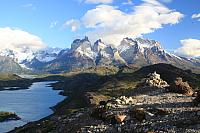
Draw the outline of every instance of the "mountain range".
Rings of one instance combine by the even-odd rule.
[[[38,72],[59,73],[73,70],[78,69],[82,69],[97,66],[112,66],[121,67],[126,66],[133,67],[139,67],[146,66],[154,64],[163,63],[171,64],[183,69],[189,69],[195,72],[200,72],[200,59],[190,59],[178,56],[172,53],[167,52],[161,45],[158,41],[146,39],[138,38],[133,39],[129,38],[124,38],[118,46],[110,45],[105,43],[100,39],[93,43],[86,37],[83,39],[78,39],[74,40],[72,44],[70,49],[66,48],[67,49],[53,48],[48,48],[34,52],[26,47],[19,51],[7,49],[0,51],[0,62],[1,66],[0,71],[8,71],[18,73],[23,72],[27,69],[34,72]],[[10,61],[4,61],[8,59]]]

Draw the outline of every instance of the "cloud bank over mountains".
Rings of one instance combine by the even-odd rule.
[[[11,27],[6,27],[4,28],[0,28],[0,41],[1,47],[0,45],[0,50],[9,49],[17,51],[21,51],[24,50],[29,49],[33,51],[36,51],[42,49],[46,47],[45,43],[42,40],[42,39],[35,35],[29,33],[20,29],[10,28]]]
[[[181,56],[190,57],[200,57],[200,40],[196,39],[184,39],[186,40],[181,40],[181,42],[182,46],[176,50],[175,49],[175,53]]]

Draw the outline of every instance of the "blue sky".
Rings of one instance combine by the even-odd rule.
[[[49,46],[66,48],[70,46],[72,41],[76,38],[81,38],[87,34],[93,41],[98,38],[102,38],[107,43],[115,43],[125,36],[132,37],[132,38],[140,36],[160,41],[165,49],[171,51],[175,51],[179,54],[183,53],[183,55],[190,56],[200,56],[200,20],[200,4],[198,0],[58,0],[36,0],[1,0],[0,9],[0,15],[1,19],[0,24],[0,28],[4,29],[9,27],[12,30],[18,29],[33,35],[37,36],[37,37],[42,40],[36,41]],[[148,12],[147,7],[156,16],[152,17]],[[152,11],[157,8],[161,11]],[[12,31],[8,32],[12,35]],[[137,14],[141,14],[138,17]],[[191,45],[191,49],[188,51]]]

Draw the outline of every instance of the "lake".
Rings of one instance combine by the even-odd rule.
[[[55,82],[36,82],[38,83],[33,83],[33,84],[29,89],[25,90],[20,90],[10,91],[8,90],[4,91],[0,91],[0,111],[5,111],[14,112],[21,118],[23,118],[21,120],[13,121],[9,121],[0,123],[0,133],[3,133],[11,130],[17,127],[24,125],[28,122],[40,120],[40,119],[45,117],[53,113],[53,111],[48,107],[51,107],[62,101],[66,97],[59,95],[58,96],[59,91],[53,90],[52,87],[49,87],[48,84],[53,83]]]

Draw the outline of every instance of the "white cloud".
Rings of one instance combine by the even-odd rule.
[[[53,21],[52,23],[51,21],[49,28],[53,28],[57,26],[58,25],[58,21]]]
[[[200,13],[196,14],[194,14],[192,15],[192,19],[198,19],[196,20],[200,21]]]
[[[63,24],[63,28],[65,29],[69,27],[71,28],[71,31],[75,32],[76,31],[80,28],[80,24],[79,20],[76,20],[72,19],[67,21]]]
[[[27,8],[34,10],[36,9],[36,6],[31,3],[26,4],[22,5],[22,7]]]
[[[85,3],[94,4],[108,4],[113,2],[113,0],[85,0]]]
[[[174,0],[159,0],[162,2],[166,3],[170,3]]]
[[[131,0],[126,0],[128,1],[121,3],[124,5],[133,5],[133,1]]]
[[[38,36],[34,35],[20,29],[15,29],[8,27],[4,28],[0,28],[0,50],[6,49],[10,49],[16,51],[21,51],[26,48],[28,48],[32,50],[32,51],[36,51],[40,49],[45,48],[46,46]]]
[[[176,50],[175,51],[176,54],[187,57],[200,57],[200,40],[194,39],[184,39],[186,40],[181,40],[181,42],[182,46]]]
[[[170,9],[166,7],[156,0],[142,0],[144,1],[141,5],[137,6],[133,6],[133,11],[129,13],[126,13],[115,7],[107,5],[100,5],[95,8],[88,11],[86,13],[82,18],[82,21],[85,27],[91,29],[87,34],[92,40],[97,40],[95,39],[101,38],[107,43],[117,44],[125,37],[136,37],[141,36],[145,34],[153,32],[157,29],[162,28],[164,25],[169,24],[177,24],[184,15],[174,10],[170,10]]]

